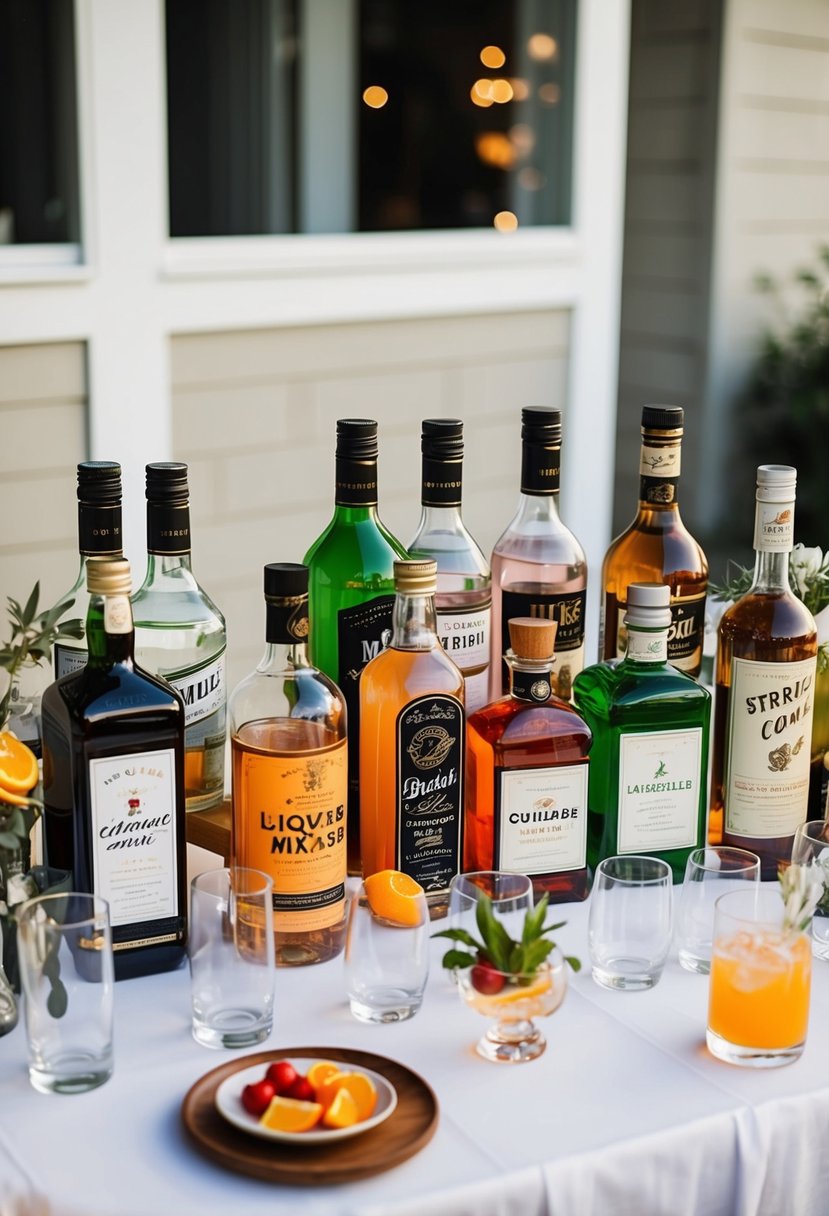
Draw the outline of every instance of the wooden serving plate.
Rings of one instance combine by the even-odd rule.
[[[377,1175],[409,1159],[430,1141],[438,1124],[438,1101],[432,1089],[415,1073],[399,1063],[372,1053],[333,1047],[278,1048],[232,1060],[212,1070],[193,1085],[184,1098],[181,1111],[182,1122],[193,1144],[211,1160],[232,1170],[267,1181],[316,1186],[350,1182]],[[234,1073],[261,1063],[264,1071],[268,1064],[281,1058],[332,1059],[357,1069],[364,1067],[384,1075],[395,1087],[398,1098],[397,1109],[384,1123],[352,1138],[305,1148],[258,1139],[234,1127],[219,1114],[214,1101],[217,1086]]]

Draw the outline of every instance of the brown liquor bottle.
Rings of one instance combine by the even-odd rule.
[[[633,583],[662,583],[670,586],[672,622],[668,638],[668,662],[695,677],[699,675],[702,658],[708,567],[704,554],[681,520],[677,496],[684,414],[680,406],[643,406],[639,504],[636,516],[628,528],[612,542],[603,561],[599,661],[623,658],[627,650],[624,623],[628,586]]]
[[[511,680],[510,694],[470,716],[467,731],[467,782],[464,841],[464,870],[513,870],[531,876],[536,898],[546,893],[552,903],[584,899],[588,892],[587,855],[588,755],[592,739],[590,730],[576,708],[552,694],[551,681],[557,623],[537,618],[512,618],[509,623],[511,647],[506,654]]]

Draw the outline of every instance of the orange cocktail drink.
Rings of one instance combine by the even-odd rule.
[[[768,1067],[789,1062],[802,1053],[808,1025],[812,954],[809,933],[782,928],[783,905],[775,883],[772,888],[731,893],[717,900],[711,970],[707,1041],[712,1054],[731,1063]]]

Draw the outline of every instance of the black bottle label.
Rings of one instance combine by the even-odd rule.
[[[521,493],[538,496],[558,493],[560,489],[560,439],[548,445],[523,441],[522,448]]]
[[[180,504],[148,502],[147,513],[147,550],[153,554],[182,555],[190,553],[191,549],[189,504]]]
[[[424,456],[422,462],[422,484],[421,503],[426,506],[461,506],[462,498],[462,460],[451,461],[437,460]]]
[[[348,727],[348,839],[359,839],[359,722],[360,714],[359,677],[366,664],[379,653],[391,632],[394,595],[383,595],[353,607],[341,609],[337,615],[338,645],[338,665],[337,681],[346,702]]]
[[[122,551],[122,511],[120,505],[102,505],[78,502],[79,549],[82,556],[98,556],[119,555]]]
[[[584,667],[584,646],[586,590],[582,590],[557,594],[548,594],[538,591],[518,592],[505,590],[502,594],[502,654],[510,647],[509,620],[518,617],[532,617],[556,621],[558,626],[555,642],[556,661],[550,677],[554,693],[566,701],[570,699],[573,679]],[[502,659],[504,693],[509,690],[509,669]]]
[[[413,877],[427,893],[445,890],[460,869],[462,825],[464,757],[464,710],[457,698],[438,693],[412,700],[398,715],[396,744],[397,836],[397,868]]]
[[[335,503],[339,505],[362,506],[375,506],[378,501],[377,476],[377,458],[360,461],[338,455],[335,462]]]

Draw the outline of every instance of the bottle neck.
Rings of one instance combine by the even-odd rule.
[[[86,638],[89,666],[104,669],[119,663],[132,663],[134,655],[134,629],[129,596],[124,594],[108,596],[91,594],[86,623]]]
[[[521,492],[518,508],[514,523],[546,523],[561,524],[559,509],[559,493],[539,495]]]
[[[628,624],[627,629],[627,644],[625,662],[645,666],[655,666],[664,665],[668,660],[668,627],[664,626],[652,628],[645,628]]]
[[[259,674],[272,675],[280,675],[300,669],[308,669],[312,667],[308,652],[307,643],[294,641],[288,642],[279,642],[267,641],[265,651],[256,669]]]
[[[120,503],[104,505],[78,501],[78,523],[79,549],[82,565],[87,557],[117,557],[122,555],[122,511]]]
[[[681,437],[645,433],[643,437],[640,455],[640,476],[639,503],[640,511],[678,512],[678,486],[681,464]]]
[[[171,554],[149,552],[146,577],[144,583],[145,587],[165,581],[167,576],[183,574],[192,575],[191,556],[189,551],[185,553]]]
[[[527,659],[519,658],[508,652],[505,658],[509,669],[510,687],[510,694],[514,699],[535,704],[547,703],[552,697],[551,675],[554,660],[540,661],[531,661]]]
[[[356,460],[352,457],[337,455],[335,463],[335,506],[339,515],[341,508],[363,510],[362,518],[366,518],[365,511],[373,508],[376,513],[378,498],[377,475],[377,459]]]
[[[436,532],[446,532],[457,533],[463,531],[463,525],[460,505],[429,505],[423,504],[416,536]]]
[[[448,460],[440,460],[424,455],[422,461],[421,504],[425,510],[454,510],[459,517],[462,503],[462,459]]]
[[[391,644],[395,649],[408,650],[429,650],[439,643],[436,635],[437,625],[434,601],[434,595],[413,594],[397,592],[394,605]]]
[[[560,489],[560,441],[548,444],[529,441],[525,439],[522,443],[521,497],[548,497],[557,499]]]
[[[768,593],[790,592],[789,571],[789,559],[793,544],[794,494],[789,499],[778,502],[757,501],[756,505],[755,518],[754,547],[756,552],[754,579],[751,590]]]
[[[777,593],[790,590],[789,569],[790,552],[771,552],[763,550],[756,551],[754,577],[751,590],[766,593]]]
[[[148,554],[156,557],[171,558],[176,557],[189,559],[191,547],[189,503],[147,500],[147,544]]]

